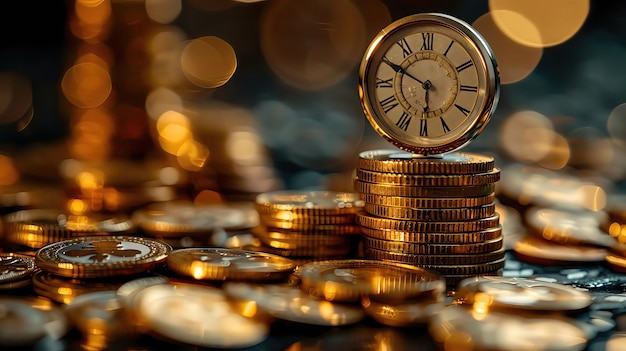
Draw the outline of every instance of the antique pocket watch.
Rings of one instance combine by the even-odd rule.
[[[362,60],[359,71],[359,95],[365,115],[378,134],[400,149],[419,155],[440,155],[462,148],[483,131],[496,107],[499,96],[500,84],[496,60],[485,39],[469,24],[449,15],[436,13],[420,13],[396,20],[379,32],[369,45]]]

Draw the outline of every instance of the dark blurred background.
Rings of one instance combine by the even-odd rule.
[[[68,1],[14,1],[3,4],[0,25],[0,168],[5,170],[0,185],[9,185],[30,177],[56,178],[57,164],[67,159],[100,164],[119,159],[142,162],[147,158],[162,158],[188,175],[194,194],[206,189],[248,195],[279,188],[311,188],[348,189],[358,153],[365,150],[392,147],[375,133],[361,111],[357,89],[358,67],[367,44],[385,25],[404,16],[421,12],[444,12],[472,24],[490,43],[500,66],[502,86],[498,109],[486,129],[465,151],[493,154],[500,166],[522,164],[577,176],[598,183],[608,192],[619,192],[626,177],[624,150],[626,106],[626,28],[623,24],[626,6],[614,1],[520,1],[314,0],[310,1],[288,0],[245,1],[225,0],[84,0]]]

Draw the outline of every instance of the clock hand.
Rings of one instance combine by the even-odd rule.
[[[403,74],[410,77],[418,82],[424,87],[424,82],[413,76],[407,71],[399,65],[396,64],[390,61],[385,57],[383,57],[382,60],[384,62],[392,68],[395,72]]]
[[[429,102],[429,91],[432,86],[432,82],[431,84],[430,80],[425,80],[427,81],[423,83],[422,86],[425,90],[425,95],[424,99],[425,101],[424,112],[427,112],[429,109],[428,100]]]

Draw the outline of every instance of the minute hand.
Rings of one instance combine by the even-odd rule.
[[[403,74],[410,77],[418,82],[423,86],[426,84],[419,79],[413,76],[403,68],[401,66],[390,61],[385,57],[384,58],[383,56],[382,61],[391,67],[395,72]]]

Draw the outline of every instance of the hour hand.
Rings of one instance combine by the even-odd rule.
[[[383,57],[382,60],[385,63],[396,72],[407,76],[415,80],[424,86],[424,82],[413,76],[403,68],[401,66],[390,61],[385,57]]]

